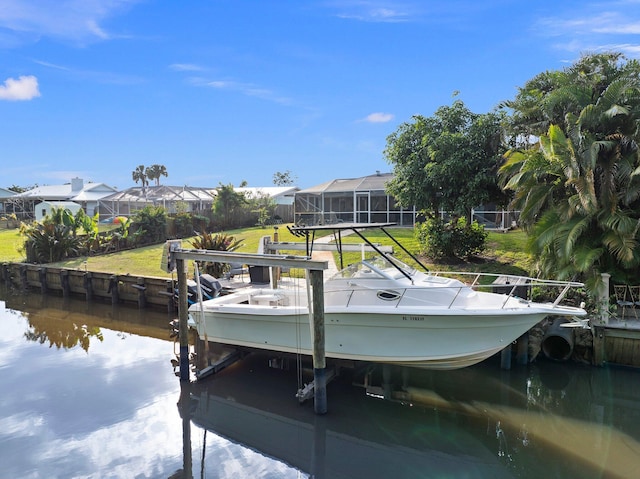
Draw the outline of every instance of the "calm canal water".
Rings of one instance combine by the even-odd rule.
[[[328,415],[315,416],[312,404],[297,405],[298,375],[294,364],[289,370],[268,368],[268,356],[254,354],[202,383],[181,385],[173,370],[174,344],[168,340],[168,314],[104,305],[35,294],[23,295],[9,292],[0,287],[0,478],[384,478],[640,478],[640,371],[614,368],[600,369],[542,362],[501,372],[498,360],[458,371],[438,372],[393,369],[388,376],[375,368],[369,375],[346,373],[328,386]],[[382,400],[383,391],[395,400]]]

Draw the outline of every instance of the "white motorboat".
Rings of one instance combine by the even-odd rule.
[[[503,294],[485,290],[483,274],[421,272],[389,254],[382,254],[346,267],[324,282],[324,306],[325,352],[327,358],[403,365],[442,369],[462,368],[480,362],[506,347],[547,316],[585,316],[585,309],[560,304],[571,287],[581,287],[581,283],[543,280],[513,276],[503,277]],[[288,279],[276,286],[253,286],[238,289],[229,294],[193,304],[189,310],[200,338],[219,343],[281,352],[311,355],[313,343],[307,283],[303,280]],[[555,301],[541,304],[515,295],[523,288],[553,288],[558,289]],[[355,228],[356,224],[323,228]]]

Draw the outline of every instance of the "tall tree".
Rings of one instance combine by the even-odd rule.
[[[144,165],[139,165],[132,173],[132,178],[136,184],[140,182],[143,188],[148,185],[147,174]]]
[[[277,186],[290,186],[294,184],[297,178],[290,170],[286,170],[283,172],[277,171],[273,176],[273,184]]]
[[[158,164],[154,164],[149,167],[147,167],[145,171],[146,175],[149,180],[155,181],[156,186],[160,186],[160,177],[163,176],[168,177],[167,168],[163,165]]]
[[[401,204],[406,207],[414,205],[419,209],[436,213],[441,208],[469,218],[472,208],[487,202],[506,204],[507,200],[498,186],[496,177],[503,151],[501,144],[501,113],[476,114],[470,111],[461,100],[456,100],[452,105],[440,107],[432,117],[413,116],[413,122],[402,124],[397,131],[389,136],[384,154],[388,162],[393,165],[394,178],[387,184],[387,190]]]
[[[522,210],[521,221],[531,234],[530,246],[537,259],[541,274],[563,277],[581,275],[592,290],[597,286],[602,272],[611,273],[615,281],[631,280],[640,264],[639,240],[640,218],[640,156],[638,147],[640,118],[640,63],[633,61],[625,62],[621,54],[609,53],[584,56],[575,64],[561,72],[548,72],[529,81],[508,106],[513,109],[511,132],[526,132],[531,136],[517,148],[507,153],[507,160],[500,172],[505,187],[514,191],[514,207]],[[554,79],[554,87],[543,93],[537,88],[542,77]],[[531,99],[538,98],[536,106]]]
[[[214,214],[221,227],[226,229],[231,227],[236,226],[237,220],[242,209],[247,203],[244,194],[236,192],[232,184],[224,185],[221,183],[217,189],[217,194],[212,206]]]

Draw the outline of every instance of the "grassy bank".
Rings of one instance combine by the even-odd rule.
[[[25,257],[19,250],[23,242],[18,229],[0,229],[0,262],[19,262],[24,261]]]
[[[472,261],[451,263],[442,262],[436,263],[423,260],[429,269],[439,271],[468,271],[507,274],[528,274],[531,264],[529,257],[523,252],[526,236],[522,231],[511,231],[507,233],[489,232],[485,255]],[[161,269],[163,244],[159,244],[100,256],[83,257],[55,263],[56,266],[117,274],[126,274],[146,276],[171,277]],[[19,262],[24,260],[24,256],[16,250],[22,242],[17,230],[0,230],[0,262]],[[260,239],[264,236],[273,234],[274,229],[255,227],[224,232],[242,240],[242,245],[238,252],[256,253]],[[419,252],[419,246],[415,239],[411,228],[392,228],[392,234],[413,253]],[[386,245],[393,245],[392,241],[384,234],[375,230],[368,230],[365,236],[374,242]],[[293,237],[285,227],[280,227],[278,231],[280,241],[295,242],[305,242],[302,238]],[[346,253],[345,264],[359,260],[360,253]],[[363,241],[355,235],[344,237],[343,243],[360,243]],[[399,252],[398,258],[411,262],[407,256]],[[185,249],[190,247],[190,240],[186,238],[183,242]],[[295,254],[303,254],[299,251]]]

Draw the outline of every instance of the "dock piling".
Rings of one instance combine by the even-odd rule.
[[[324,329],[324,295],[323,274],[322,270],[317,270],[309,269],[309,275],[310,283],[312,288],[313,296],[312,300],[313,306],[313,356],[314,378],[315,387],[314,392],[314,409],[317,414],[325,414],[327,410],[326,381],[325,333]]]
[[[138,277],[135,284],[130,285],[138,291],[138,305],[139,309],[144,309],[146,306],[146,299],[145,290],[146,292],[145,279],[142,277]]]
[[[117,275],[112,275],[110,278],[108,291],[111,295],[112,304],[116,304],[119,303],[119,298],[118,283],[119,283]]]
[[[178,278],[178,291],[179,333],[179,355],[180,381],[189,381],[189,357],[188,326],[188,295],[187,272],[187,262],[179,257],[176,261],[176,266]]]
[[[60,270],[60,274],[59,272],[63,296],[64,298],[68,298],[70,295],[69,270]]]
[[[93,299],[93,286],[92,273],[90,272],[85,272],[83,276],[83,283],[85,291],[86,301],[90,303]]]
[[[46,268],[41,267],[38,271],[39,278],[40,282],[41,293],[46,295],[47,291],[47,272]]]

